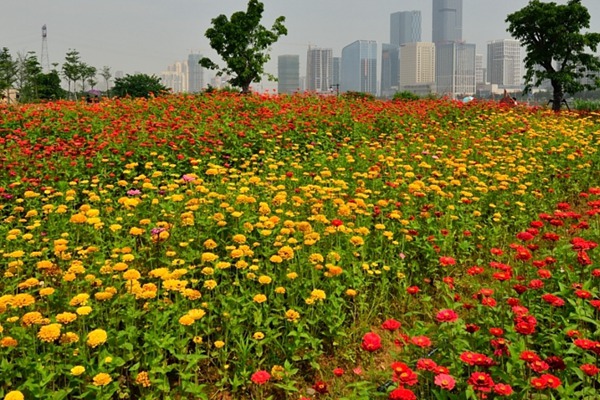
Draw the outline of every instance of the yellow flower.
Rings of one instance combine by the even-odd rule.
[[[53,288],[43,288],[39,290],[39,295],[43,297],[51,295],[55,292],[55,289]]]
[[[223,346],[224,348],[225,343],[222,341],[218,340],[214,342],[214,346],[218,349],[222,348]]]
[[[106,342],[107,338],[107,333],[105,330],[101,329],[97,329],[92,331],[88,334],[86,342],[88,346],[94,348]]]
[[[275,289],[275,293],[280,294],[284,294],[286,293],[286,289],[283,287],[278,287]]]
[[[284,260],[289,260],[293,258],[294,256],[294,251],[291,247],[287,246],[282,246],[278,251],[278,255]]]
[[[79,294],[72,298],[69,303],[72,307],[73,306],[85,305],[90,297],[89,294]]]
[[[268,284],[272,282],[272,278],[268,276],[264,275],[263,275],[258,278],[258,282],[264,285]]]
[[[261,303],[265,302],[267,299],[266,295],[262,294],[258,294],[253,297],[253,301],[260,304]]]
[[[4,398],[4,400],[24,400],[24,396],[21,391],[15,390],[17,391],[11,391],[6,394]]]
[[[270,261],[274,263],[281,263],[283,262],[283,258],[281,256],[277,255],[274,255],[270,257]]]
[[[31,295],[26,293],[24,294],[18,294],[13,297],[10,303],[13,307],[22,308],[31,305],[35,303],[35,298]]]
[[[322,300],[326,299],[326,293],[322,290],[318,289],[314,289],[311,293],[311,298],[315,299],[316,300]]]
[[[364,240],[362,237],[358,236],[354,236],[350,238],[350,242],[354,245],[356,246],[360,246],[364,244]]]
[[[76,314],[68,312],[64,312],[57,315],[56,318],[57,321],[63,324],[67,324],[76,320],[77,316]]]
[[[181,325],[188,326],[192,325],[195,321],[195,319],[191,316],[187,314],[181,317],[180,316],[179,322]]]
[[[53,323],[55,324],[51,324],[44,326],[42,326],[39,331],[37,336],[41,341],[46,342],[52,342],[58,339],[60,336],[62,325],[57,323]]]
[[[265,336],[263,332],[258,331],[253,334],[253,338],[256,340],[262,340]]]
[[[208,288],[206,289],[211,290],[213,289],[217,286],[217,282],[214,280],[208,280],[204,282],[203,287]]]
[[[108,384],[112,381],[112,379],[109,374],[105,373],[99,373],[93,377],[93,385],[96,386],[104,386]]]
[[[88,306],[77,307],[76,312],[77,314],[83,316],[88,315],[91,313],[92,309],[92,307]]]
[[[63,334],[62,334],[60,338],[60,343],[64,345],[69,345],[67,344],[75,343],[79,341],[79,335],[73,332],[67,332]]]
[[[144,232],[144,230],[140,228],[136,227],[132,227],[128,233],[134,236],[139,236],[143,234]]]
[[[244,235],[240,234],[237,234],[232,237],[233,241],[238,244],[242,244],[246,242],[246,238]]]
[[[73,376],[78,376],[84,373],[85,372],[85,368],[83,366],[79,365],[74,367],[70,370],[70,371]]]
[[[213,240],[211,239],[207,239],[203,244],[203,246],[207,249],[213,249],[217,247],[217,243]]]
[[[34,324],[39,324],[43,321],[43,317],[41,313],[37,312],[31,312],[24,314],[21,318],[21,324],[24,326],[30,326]],[[2,328],[0,326],[0,333],[2,332]]]
[[[200,309],[193,309],[189,310],[187,315],[188,315],[195,320],[198,320],[202,318],[206,313],[204,310]]]
[[[141,276],[141,275],[138,270],[133,269],[131,269],[123,273],[123,279],[128,280],[136,280],[140,278]]]
[[[300,317],[300,313],[292,309],[290,309],[286,311],[285,316],[288,321],[293,322],[297,322]]]
[[[357,295],[357,291],[353,289],[347,289],[345,293],[347,296],[351,297],[355,297]]]
[[[203,343],[203,338],[200,336],[194,336],[193,341],[195,344],[199,344]]]
[[[18,345],[18,341],[10,336],[6,336],[1,339],[0,340],[0,347],[15,347]]]
[[[294,272],[290,272],[292,273],[288,273],[286,276],[288,279],[293,280],[297,278],[298,276],[298,274]]]

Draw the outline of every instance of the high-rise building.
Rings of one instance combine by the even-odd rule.
[[[430,42],[419,42],[415,43],[407,43],[400,46],[400,90],[405,91],[403,90],[414,91],[410,88],[415,88],[419,86],[428,85],[432,87],[435,80],[436,50],[435,44]]]
[[[333,72],[332,85],[337,85],[336,87],[339,91],[339,87],[341,76],[341,57],[333,57]]]
[[[432,9],[432,41],[435,43],[458,42],[462,41],[462,30],[463,0],[433,0]]]
[[[191,93],[197,93],[202,91],[204,85],[203,76],[203,67],[198,63],[202,57],[200,54],[193,53],[188,55],[187,66],[188,74],[188,78],[187,91]]]
[[[299,62],[299,55],[280,55],[278,58],[278,94],[291,94],[298,91],[300,87]]]
[[[488,42],[487,49],[487,67],[489,82],[505,88],[516,88],[520,86],[522,78],[521,67],[521,47],[519,41],[512,39],[502,39]]]
[[[342,48],[341,74],[340,91],[353,91],[369,93],[377,95],[377,42],[369,40],[358,40]]]
[[[482,84],[486,83],[486,70],[483,66],[483,55],[477,52],[475,60],[476,76],[476,84]]]
[[[475,74],[475,44],[449,42],[445,43],[436,44],[436,84],[438,93],[444,95],[454,98],[465,95],[471,95],[476,93]]]
[[[182,93],[188,91],[188,66],[187,62],[176,62],[161,73],[161,80],[164,86],[171,89],[173,93]]]
[[[390,16],[390,43],[398,46],[405,43],[420,42],[421,40],[421,11],[402,11],[400,12],[392,13]]]
[[[400,47],[395,44],[389,44],[385,43],[382,44],[381,63],[381,95],[384,97],[388,97],[393,96],[395,92],[397,92],[399,87],[400,67]]]
[[[323,92],[329,92],[332,84],[333,68],[333,62],[332,49],[317,48],[309,46],[307,54],[307,63],[306,86],[306,91]]]

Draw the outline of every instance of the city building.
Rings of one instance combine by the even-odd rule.
[[[173,93],[183,93],[188,91],[188,62],[177,62],[166,68],[168,69],[160,73],[161,83],[166,87],[172,90]]]
[[[438,94],[453,98],[457,98],[461,96],[472,95],[476,93],[475,74],[475,44],[471,44],[460,42],[436,43],[436,89]]]
[[[502,39],[488,42],[487,49],[487,63],[488,79],[491,84],[496,84],[501,88],[513,89],[520,88],[522,80],[521,62],[521,47],[519,41],[512,39]]]
[[[399,91],[409,91],[419,95],[424,95],[429,94],[435,91],[436,47],[434,43],[428,42],[418,42],[414,43],[405,43],[400,46],[400,66]]]
[[[199,62],[202,57],[200,54],[193,53],[188,55],[187,65],[188,75],[187,91],[191,93],[196,93],[201,92],[204,86],[203,69]]]
[[[462,32],[463,0],[433,0],[432,7],[432,41],[437,44],[439,43],[458,42],[462,41]]]
[[[278,58],[278,81],[277,86],[279,94],[291,94],[297,92],[300,88],[299,59],[299,55],[280,55]]]
[[[486,73],[486,69],[483,65],[483,55],[477,52],[475,60],[476,75],[476,79],[475,81],[477,85],[481,84],[485,84],[487,82]]]
[[[318,48],[309,46],[307,53],[306,90],[316,92],[329,92],[331,88],[333,75],[333,62],[332,49]]]
[[[397,92],[399,87],[400,67],[400,46],[393,44],[382,43],[381,62],[381,96],[386,97],[391,97]]]
[[[339,87],[341,76],[341,57],[333,57],[333,71],[332,86],[339,91]]]
[[[340,92],[352,91],[370,93],[377,96],[377,42],[370,40],[358,40],[342,48],[341,65],[341,71]]]
[[[401,11],[390,14],[390,44],[399,46],[404,43],[421,42],[421,11]]]

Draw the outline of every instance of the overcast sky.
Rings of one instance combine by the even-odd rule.
[[[230,16],[233,12],[246,9],[247,0],[0,0],[0,47],[7,47],[13,55],[33,50],[39,55],[42,49],[41,26],[47,25],[47,44],[50,63],[62,64],[69,48],[79,51],[82,61],[99,69],[106,65],[114,72],[120,70],[130,74],[137,72],[159,75],[169,65],[186,59],[189,52],[198,52],[220,62],[204,35],[212,19],[220,14]],[[305,75],[304,69],[308,45],[333,49],[334,56],[339,56],[343,47],[356,40],[376,40],[381,51],[381,43],[389,43],[389,20],[391,12],[420,10],[422,14],[422,41],[431,41],[431,0],[263,0],[265,7],[262,24],[270,28],[275,18],[281,15],[285,16],[288,35],[281,38],[272,48],[272,59],[267,65],[267,72],[276,73],[278,54],[300,54],[301,75]],[[486,54],[486,43],[491,40],[509,38],[505,21],[506,15],[522,8],[527,4],[528,0],[463,0],[463,37],[467,42],[477,44],[477,53]],[[591,31],[600,32],[600,0],[583,0],[591,15]],[[211,73],[205,74],[205,81],[210,77]]]

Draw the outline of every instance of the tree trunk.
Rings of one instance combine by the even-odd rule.
[[[552,105],[552,110],[556,112],[560,111],[561,107],[561,104],[563,100],[563,89],[562,85],[558,82],[554,81],[552,81],[553,93],[553,98],[552,102],[553,106]]]

